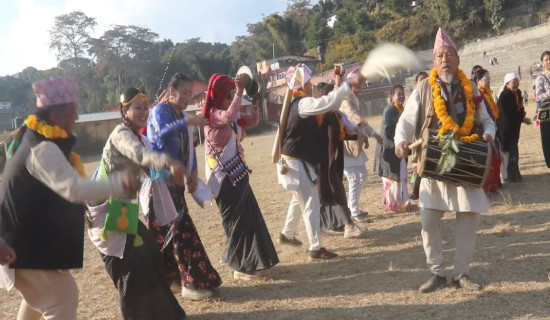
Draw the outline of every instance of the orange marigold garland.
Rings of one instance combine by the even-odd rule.
[[[499,118],[499,112],[497,104],[494,101],[491,90],[490,88],[486,89],[480,86],[479,88],[478,88],[483,95],[485,99],[485,100],[489,105],[491,111],[494,118],[497,119]]]
[[[86,177],[85,169],[84,168],[80,155],[74,152],[71,152],[70,159],[69,159],[71,164],[80,175],[80,176],[85,177]]]
[[[399,104],[393,103],[393,106],[397,111],[400,116],[403,112],[404,110],[404,107],[402,106],[397,105]]]
[[[441,90],[440,86],[437,82],[437,73],[434,68],[430,74],[429,80],[432,87],[432,93],[434,100],[434,107],[436,115],[442,124],[437,136],[441,136],[451,131],[455,131],[455,137],[460,139],[461,141],[469,143],[478,140],[479,136],[476,134],[471,134],[474,126],[476,109],[474,101],[473,89],[470,81],[460,69],[458,71],[458,79],[466,97],[465,101],[466,111],[466,115],[462,126],[458,126],[447,112],[447,106],[441,94]]]
[[[64,139],[68,137],[67,132],[58,126],[53,126],[46,123],[39,119],[34,115],[29,115],[26,120],[24,124],[30,129],[37,132],[48,139],[60,139],[58,138]]]
[[[29,115],[25,121],[24,124],[27,128],[37,132],[38,133],[48,139],[64,139],[68,138],[68,134],[65,130],[58,126],[54,126],[50,125],[43,121],[39,119],[34,115]],[[69,161],[74,168],[82,177],[86,177],[85,171],[80,156],[76,153],[72,151]]]

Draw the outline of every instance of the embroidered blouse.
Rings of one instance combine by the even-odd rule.
[[[154,151],[162,152],[186,165],[189,157],[189,149],[188,130],[182,115],[178,115],[168,103],[160,103],[153,108],[149,116],[147,126],[147,137],[151,143]],[[192,170],[197,170],[197,162],[196,155],[193,151],[193,163]]]
[[[537,102],[541,102],[550,97],[550,72],[545,71],[545,72],[537,77],[535,82],[535,86],[536,98]]]
[[[229,141],[233,131],[232,124],[235,121],[240,128],[248,128],[257,126],[259,121],[259,114],[258,110],[253,110],[251,115],[244,114],[239,112],[241,105],[241,97],[236,96],[227,110],[214,109],[212,119],[208,120],[204,128],[206,138],[207,138],[214,148],[220,154]],[[211,153],[208,143],[205,146],[205,152],[207,155]],[[240,141],[242,141],[243,135],[239,134]],[[240,145],[238,150],[242,152]]]

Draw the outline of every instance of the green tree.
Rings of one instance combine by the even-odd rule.
[[[376,42],[373,32],[362,32],[352,35],[345,35],[329,43],[325,55],[325,63],[318,67],[320,71],[328,70],[332,67],[334,63],[353,63],[362,61],[366,58],[368,51],[372,49],[375,46]]]
[[[308,48],[316,48],[317,46],[321,46],[325,47],[329,40],[330,30],[327,26],[327,22],[325,18],[318,13],[315,13],[311,19],[311,21],[306,33],[306,42]]]
[[[31,109],[35,106],[34,96],[32,90],[31,83],[20,78],[9,76],[4,77],[0,77],[0,101],[4,101],[9,102],[16,106],[22,106]]]
[[[88,41],[90,37],[90,32],[94,29],[97,24],[94,18],[86,16],[82,11],[75,11],[68,14],[60,15],[55,17],[53,26],[50,30],[50,49],[55,50],[58,61],[61,61],[72,57],[76,63],[75,66],[77,73],[79,67],[78,60],[85,52],[89,47]]]
[[[278,47],[282,49],[284,54],[301,54],[304,50],[303,42],[302,41],[303,37],[300,24],[290,16],[281,16],[277,14],[272,14],[264,19],[264,23]]]
[[[485,3],[489,16],[489,20],[491,24],[493,29],[499,34],[502,26],[505,21],[505,18],[503,12],[503,8],[504,0],[486,0]]]

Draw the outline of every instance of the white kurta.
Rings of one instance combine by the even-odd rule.
[[[468,212],[482,213],[487,212],[489,208],[487,196],[481,188],[470,187],[466,186],[464,187],[453,184],[426,178],[422,180],[420,185],[419,204],[419,208],[433,209],[443,211]],[[419,114],[419,108],[425,106],[420,106],[420,98],[416,88],[407,101],[403,112],[396,127],[394,141],[396,145],[404,141],[408,142],[412,142],[416,129],[417,118]],[[496,130],[494,123],[488,114],[485,106],[483,102],[477,104],[476,118],[476,122],[482,124],[484,132],[494,137]],[[479,91],[473,85],[474,95],[479,97]],[[443,98],[447,101],[447,96],[445,90],[441,90]]]

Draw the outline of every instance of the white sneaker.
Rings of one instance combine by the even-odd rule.
[[[233,272],[233,276],[235,280],[247,280],[245,281],[258,280],[262,279],[265,277],[260,273],[262,272],[255,271],[248,273],[235,270]]]
[[[344,237],[347,238],[360,238],[367,234],[367,230],[365,229],[363,229],[359,227],[359,226],[355,224],[350,224],[352,225],[347,225],[345,226]]]
[[[197,301],[206,299],[212,296],[213,295],[213,291],[208,289],[190,289],[182,286],[181,293],[182,297],[185,299]]]

